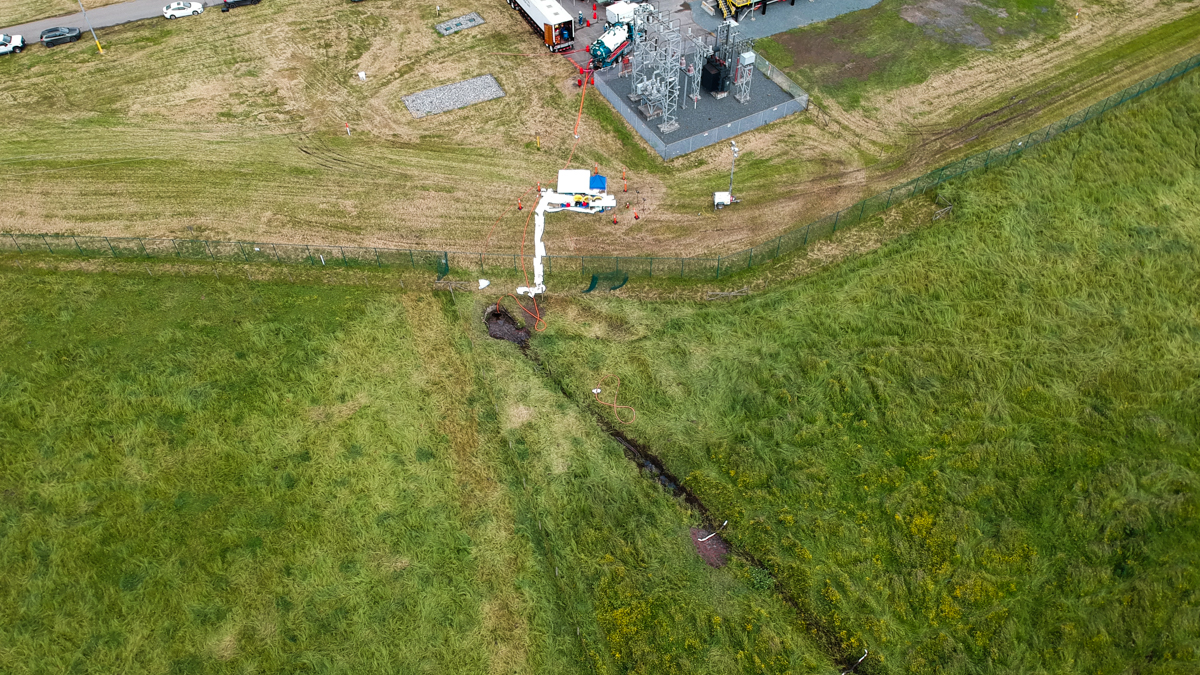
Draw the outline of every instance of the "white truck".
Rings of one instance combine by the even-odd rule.
[[[23,36],[17,35],[0,34],[0,54],[19,53],[23,50],[25,43]]]
[[[549,50],[553,52],[567,51],[573,48],[575,27],[573,19],[556,0],[508,0],[508,5],[519,12],[541,38]]]

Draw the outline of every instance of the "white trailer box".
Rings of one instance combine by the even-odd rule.
[[[560,170],[558,173],[558,179],[557,192],[563,194],[585,194],[590,192],[590,184],[591,172],[585,169],[577,170]]]
[[[628,22],[633,18],[636,11],[637,5],[629,2],[620,1],[611,4],[606,7],[606,19],[608,23]]]
[[[575,23],[573,19],[556,0],[508,0],[509,4],[518,10],[536,32],[541,35],[546,46],[552,51],[565,51],[573,46]]]

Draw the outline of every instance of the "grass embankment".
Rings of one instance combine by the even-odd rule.
[[[6,268],[0,288],[0,405],[0,603],[0,672],[223,672],[316,670],[330,672],[574,673],[593,667],[600,672],[748,672],[760,661],[772,672],[815,667],[825,661],[794,625],[790,612],[743,563],[712,570],[695,555],[687,530],[697,518],[642,475],[578,410],[538,383],[531,366],[512,346],[483,338],[477,307],[443,294],[196,277],[30,272]]]
[[[765,561],[783,585],[851,650],[870,647],[872,672],[1184,673],[1197,668],[1200,571],[1200,324],[1196,292],[1200,282],[1200,77],[1194,74],[1017,162],[944,186],[956,216],[793,286],[727,305],[647,304],[600,298],[559,304],[537,351],[580,402],[605,372],[621,376],[620,402],[638,409],[627,433],[648,445],[721,518],[730,518],[729,538]]]

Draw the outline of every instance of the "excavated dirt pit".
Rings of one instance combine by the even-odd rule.
[[[710,536],[712,533],[704,529],[692,527],[690,531],[692,540],[696,547],[698,553],[705,561],[709,565],[715,568],[720,568],[727,564],[730,553],[729,545],[718,536]]]
[[[511,342],[524,349],[528,346],[531,331],[527,328],[522,328],[517,321],[504,307],[493,305],[485,312],[484,321],[490,337]]]

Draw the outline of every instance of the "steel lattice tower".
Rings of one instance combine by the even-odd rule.
[[[752,51],[753,39],[738,40],[735,45],[737,64],[734,81],[735,87],[734,97],[740,102],[744,104],[748,103],[750,99],[750,88],[755,67],[754,62],[756,56]]]

